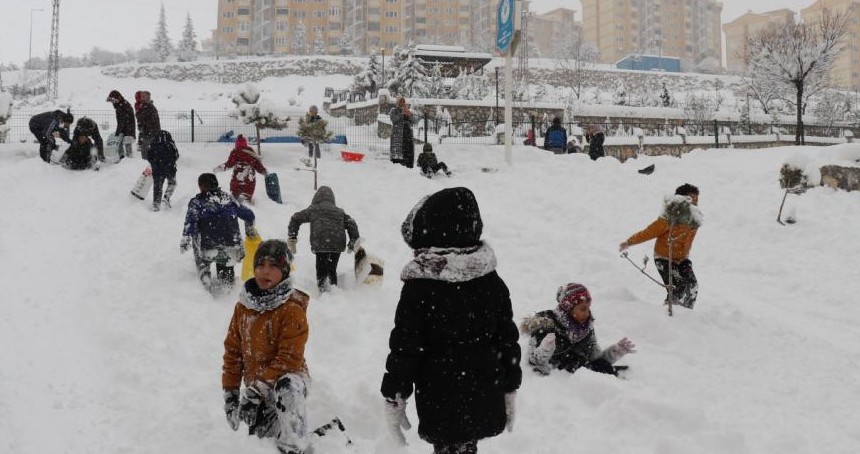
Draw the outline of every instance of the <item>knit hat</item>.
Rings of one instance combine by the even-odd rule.
[[[576,283],[569,283],[560,287],[557,292],[557,301],[559,306],[563,311],[568,312],[581,303],[590,303],[592,299],[589,292],[583,285]]]
[[[198,186],[209,190],[220,187],[219,186],[217,178],[214,174],[210,173],[201,173],[198,178]]]
[[[422,150],[425,152],[432,152],[433,150],[432,145],[429,143],[425,143],[423,146]]]
[[[274,239],[264,241],[259,245],[254,257],[254,267],[259,266],[264,260],[268,260],[281,269],[284,279],[289,277],[291,265],[293,257],[288,248],[287,243],[281,240]]]
[[[411,211],[401,226],[401,233],[406,243],[413,249],[419,249],[432,247],[445,248],[459,248],[477,246],[480,242],[483,225],[478,205],[474,195],[468,188],[462,187],[444,189],[422,199]]]
[[[238,149],[247,148],[248,144],[247,140],[244,135],[240,134],[237,138],[235,144],[235,148]]]

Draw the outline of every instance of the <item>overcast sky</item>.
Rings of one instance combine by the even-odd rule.
[[[154,35],[161,3],[165,5],[170,38],[175,41],[180,39],[186,13],[190,13],[199,40],[210,37],[217,20],[217,0],[100,0],[61,0],[60,13],[60,54],[80,56],[95,46],[114,51],[142,48],[151,41]],[[31,8],[43,11],[32,11],[32,56],[46,58],[50,41],[52,6],[51,0],[0,0],[0,16],[3,20],[0,30],[0,61],[21,63],[27,59],[29,48]],[[723,0],[723,22],[729,22],[746,12],[752,5],[755,13],[782,8],[799,9],[811,4],[816,0]],[[580,9],[579,0],[533,0],[532,9],[539,13],[558,7]]]

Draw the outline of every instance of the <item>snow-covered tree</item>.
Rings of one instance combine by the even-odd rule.
[[[691,126],[696,134],[703,134],[708,128],[708,121],[712,119],[715,111],[713,103],[703,95],[689,92],[686,95],[684,110],[684,115],[687,122],[688,130]]]
[[[666,86],[665,82],[663,82],[662,87],[662,91],[660,97],[661,103],[663,107],[670,107],[672,103],[672,99]]]
[[[102,49],[96,46],[83,56],[82,63],[86,66],[106,66],[126,62],[128,59],[125,53],[114,52]]]
[[[795,92],[795,107],[797,123],[795,141],[796,145],[804,144],[804,135],[802,117],[807,91],[825,78],[834,61],[844,47],[843,39],[847,32],[847,15],[825,9],[817,22],[787,22],[773,25],[759,33],[751,36],[747,41],[748,53],[746,60],[747,67],[756,78],[768,79],[775,83],[792,86]]]
[[[326,52],[326,45],[325,38],[321,29],[317,28],[314,33],[313,51],[315,55],[324,55]]]
[[[613,103],[616,105],[628,105],[628,91],[623,79],[619,78],[615,85],[615,89],[613,95]]]
[[[307,54],[307,50],[308,45],[307,43],[306,28],[303,21],[299,21],[295,28],[292,41],[292,49],[293,53],[299,55],[303,55]]]
[[[447,97],[447,88],[445,84],[445,77],[443,77],[441,69],[441,64],[437,62],[431,66],[430,72],[427,82],[427,96],[430,98],[434,98],[439,99]]]
[[[194,61],[197,59],[198,53],[196,37],[190,13],[187,13],[182,35],[182,39],[178,45],[178,59],[183,62]]]
[[[318,144],[324,143],[330,140],[333,136],[333,132],[327,129],[327,122],[321,119],[313,122],[308,122],[306,116],[303,116],[299,121],[299,128],[296,134],[307,143]]]
[[[258,152],[261,152],[260,147],[261,138],[260,131],[264,129],[273,129],[278,130],[285,129],[288,125],[290,118],[284,110],[281,103],[267,100],[263,98],[257,86],[251,83],[247,83],[231,96],[231,100],[236,107],[229,115],[240,120],[245,124],[254,124],[257,136],[257,144]]]
[[[352,37],[345,31],[341,36],[340,41],[340,50],[341,54],[349,56],[354,54],[354,49]]]
[[[151,47],[159,57],[160,61],[164,62],[173,52],[173,46],[168,35],[165,9],[162,3],[160,10],[159,18],[155,36],[152,42]]]
[[[388,81],[388,87],[395,95],[399,95],[413,97],[423,97],[427,95],[427,86],[428,72],[423,62],[416,58],[414,54],[415,50],[414,44],[410,43],[408,46],[395,48],[391,78]]]
[[[574,35],[573,39],[563,46],[560,52],[561,57],[556,60],[556,68],[559,75],[558,83],[562,86],[568,87],[572,89],[575,96],[579,99],[585,87],[593,82],[594,76],[594,67],[598,60],[599,54],[597,47],[593,44],[584,40],[580,33],[579,35]]]
[[[846,96],[834,90],[825,90],[816,97],[816,101],[812,109],[812,113],[820,123],[828,127],[833,127],[836,123],[845,119],[847,113],[850,109],[850,105],[847,101]]]

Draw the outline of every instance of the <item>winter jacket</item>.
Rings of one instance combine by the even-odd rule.
[[[390,142],[390,159],[395,162],[406,162],[411,166],[414,159],[414,147],[412,131],[412,125],[413,117],[405,115],[400,107],[395,107],[390,110],[389,114],[392,124],[392,134]]]
[[[295,213],[291,218],[288,227],[288,238],[297,238],[300,226],[305,223],[310,223],[310,240],[312,253],[324,252],[333,253],[343,252],[347,244],[346,233],[351,241],[360,237],[357,225],[353,219],[335,204],[335,197],[332,190],[327,186],[321,186],[314,196],[310,205],[305,209]]]
[[[109,96],[109,97],[117,100],[118,102],[113,104],[115,111],[117,125],[115,133],[116,135],[136,137],[135,123],[135,116],[134,111],[130,103],[117,91],[112,91]]]
[[[256,180],[256,172],[266,175],[267,171],[256,152],[251,147],[245,147],[241,148],[234,148],[231,152],[227,161],[214,169],[215,173],[232,168],[233,172],[230,184],[230,192],[236,197],[244,197],[250,200],[255,192]]]
[[[68,129],[62,127],[62,116],[64,112],[60,110],[45,112],[35,115],[29,120],[29,130],[41,141],[47,139],[52,146],[56,146],[56,142],[53,136],[53,132],[58,132],[61,138],[68,143],[72,143],[70,138]]]
[[[560,125],[554,125],[547,129],[544,138],[544,144],[543,148],[547,150],[558,151],[565,151],[567,144],[567,131]]]
[[[140,139],[153,139],[161,129],[159,115],[157,109],[151,101],[143,100],[142,99],[140,108],[137,114],[137,124]]]
[[[240,246],[242,242],[239,228],[238,219],[242,219],[246,223],[246,228],[254,224],[255,217],[253,212],[248,208],[240,204],[230,195],[224,192],[219,187],[203,193],[198,194],[189,201],[182,236],[199,237],[200,247],[203,251],[212,250],[224,247],[233,247]]]
[[[153,137],[147,157],[152,169],[153,176],[162,176],[175,177],[176,173],[176,164],[178,157],[178,150],[174,142],[170,133],[162,130],[157,135]]]
[[[679,195],[668,199],[662,215],[647,227],[629,237],[626,241],[629,245],[635,245],[656,238],[654,249],[654,258],[666,258],[676,262],[686,259],[689,255],[693,241],[702,221],[702,216],[698,208],[688,201],[684,202],[692,215],[691,219],[677,221],[671,226],[669,220],[673,218],[668,209],[670,200],[678,200]],[[673,245],[670,249],[670,239]]]
[[[417,162],[418,167],[423,171],[433,173],[434,169],[438,164],[437,158],[434,152],[423,152],[419,154]]]
[[[94,157],[93,143],[88,140],[83,144],[75,140],[68,148],[63,155],[60,162],[67,168],[73,170],[85,170],[93,167],[95,156]]]
[[[102,159],[104,158],[104,143],[100,134],[98,126],[92,119],[85,117],[81,117],[77,122],[76,126],[73,133],[72,142],[75,143],[80,136],[88,136],[94,143],[98,152],[98,156]]]
[[[602,131],[596,133],[592,135],[590,134],[585,137],[589,144],[589,155],[593,161],[600,157],[604,157],[605,153],[603,144],[605,139],[605,135]]]
[[[286,279],[269,291],[260,290],[254,279],[249,279],[244,285],[235,308],[224,343],[225,352],[223,358],[222,387],[226,390],[238,390],[243,378],[247,387],[260,380],[271,386],[281,377],[289,372],[308,376],[304,352],[309,333],[306,311],[309,301],[309,295],[291,287],[291,279]]]
[[[572,340],[571,330],[567,328],[561,318],[566,316],[557,310],[545,310],[525,319],[521,325],[522,332],[530,336],[529,343],[528,362],[537,372],[548,374],[552,367],[573,373],[578,369],[598,359],[604,359],[612,365],[624,354],[616,344],[603,350],[599,347],[592,323],[592,318],[584,328],[587,332],[582,339]],[[547,364],[535,354],[535,349],[549,333],[554,333],[556,338],[555,349]],[[576,324],[572,319],[568,319],[568,324]]]

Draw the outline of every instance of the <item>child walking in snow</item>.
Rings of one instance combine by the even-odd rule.
[[[565,370],[572,373],[582,367],[601,373],[617,375],[617,371],[613,364],[627,353],[634,353],[635,345],[625,337],[609,348],[601,349],[598,344],[594,330],[594,319],[591,312],[591,297],[587,289],[581,284],[570,283],[559,288],[556,297],[558,303],[556,308],[540,312],[533,316],[525,318],[521,325],[521,331],[530,336],[527,360],[533,370],[546,376],[554,369]]]
[[[698,290],[697,279],[693,271],[692,264],[688,257],[696,234],[703,221],[703,217],[698,207],[699,188],[690,184],[684,184],[676,189],[675,196],[664,199],[664,209],[660,217],[643,230],[636,233],[620,244],[619,248],[622,253],[630,246],[656,238],[654,249],[654,263],[664,283],[669,285],[669,261],[671,260],[671,271],[674,301],[683,307],[692,309],[697,298]]]
[[[327,291],[331,285],[337,286],[337,267],[340,256],[345,247],[351,252],[359,235],[356,222],[340,208],[336,206],[335,197],[331,188],[327,186],[321,186],[315,194],[310,205],[305,209],[294,213],[290,220],[288,227],[288,243],[291,253],[295,254],[298,234],[301,224],[310,223],[310,241],[311,249],[316,257],[316,272],[318,288],[322,292]],[[350,237],[347,243],[346,233]]]
[[[222,383],[227,421],[233,431],[238,430],[241,421],[249,426],[249,435],[256,435],[260,438],[274,437],[280,454],[304,454],[309,445],[306,417],[306,401],[309,376],[304,354],[309,332],[306,311],[309,301],[307,294],[293,287],[289,276],[292,257],[285,242],[278,240],[269,240],[261,243],[254,257],[254,277],[245,282],[234,311],[224,343]],[[245,385],[244,393],[239,393],[243,380]]]
[[[476,454],[478,440],[495,436],[513,427],[515,396],[521,382],[520,351],[509,292],[504,282],[496,272],[496,258],[491,247],[480,240],[483,226],[478,206],[473,193],[465,187],[444,189],[421,200],[408,215],[401,228],[404,240],[414,251],[414,259],[403,268],[401,278],[404,282],[389,341],[390,349],[380,391],[386,401],[387,426],[394,440],[403,446],[405,438],[401,428],[411,428],[405,410],[407,400],[415,391],[419,421],[418,435],[434,446],[434,454]]]
[[[248,144],[247,140],[244,135],[240,134],[237,138],[235,145],[226,162],[214,168],[212,173],[217,173],[232,168],[233,172],[230,184],[230,192],[238,200],[244,202],[250,202],[255,191],[256,183],[256,173],[267,174],[267,170],[263,165],[260,157]]]
[[[424,143],[422,152],[418,158],[418,165],[425,177],[432,178],[438,171],[442,170],[447,176],[451,176],[451,173],[444,162],[438,162],[437,158],[430,143]]]

